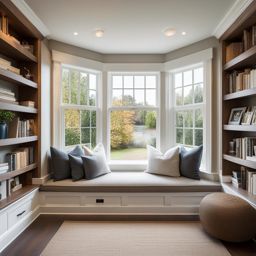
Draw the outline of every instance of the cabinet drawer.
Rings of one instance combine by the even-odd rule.
[[[5,212],[1,214],[0,215],[0,235],[1,235],[5,232],[7,231],[7,213]]]
[[[30,212],[32,211],[32,200],[30,200],[25,203],[19,206],[16,206],[18,207],[13,209],[9,212],[8,213],[8,228],[12,227],[14,225],[23,218]]]
[[[164,204],[164,198],[161,196],[129,196],[125,198],[124,197],[123,203],[124,205],[131,206],[139,206],[137,205],[146,206],[163,206]]]
[[[109,205],[121,205],[121,198],[117,196],[90,196],[86,197],[86,205],[98,206]]]

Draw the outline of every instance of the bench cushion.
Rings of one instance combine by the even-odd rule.
[[[62,192],[135,192],[133,193],[140,192],[214,192],[223,191],[220,183],[207,180],[195,180],[183,177],[173,177],[161,176],[147,173],[143,172],[113,172],[106,175],[97,178],[92,180],[81,180],[74,182],[70,179],[58,181],[49,180],[45,184],[41,185],[40,189],[41,191]]]

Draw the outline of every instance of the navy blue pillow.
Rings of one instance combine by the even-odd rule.
[[[199,170],[201,163],[203,148],[202,144],[201,146],[194,148],[190,150],[187,150],[183,147],[181,147],[180,152],[180,172],[182,176],[193,179],[200,180],[199,171]]]
[[[50,148],[51,154],[51,166],[53,174],[53,177],[54,181],[62,180],[64,179],[71,178],[71,171],[69,159],[68,154],[56,148],[52,147]],[[76,146],[76,147],[68,153],[71,155],[76,156],[81,156],[85,154],[80,146]]]

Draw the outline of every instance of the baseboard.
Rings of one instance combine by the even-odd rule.
[[[32,212],[28,214],[19,222],[11,228],[5,233],[1,236],[0,241],[0,252],[3,250],[12,242],[29,226],[40,214],[40,208],[38,205]]]

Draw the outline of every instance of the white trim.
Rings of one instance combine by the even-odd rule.
[[[203,62],[207,60],[209,60],[213,58],[213,48],[208,48],[208,49],[198,52],[173,60],[169,61],[164,64],[165,66],[165,71],[177,71],[181,68],[184,69],[184,67],[194,66],[195,63],[198,63]]]
[[[212,35],[218,38],[219,39],[224,33],[236,20],[245,10],[254,0],[236,0],[236,1],[233,5],[225,15],[224,17],[213,31]]]
[[[14,5],[18,8],[29,21],[41,32],[44,37],[48,36],[50,33],[49,29],[47,27],[42,21],[29,6],[24,0],[11,0]]]
[[[160,63],[113,63],[110,64],[103,64],[103,71],[112,72],[127,72],[131,73],[146,72],[157,72],[164,71],[164,64]]]

